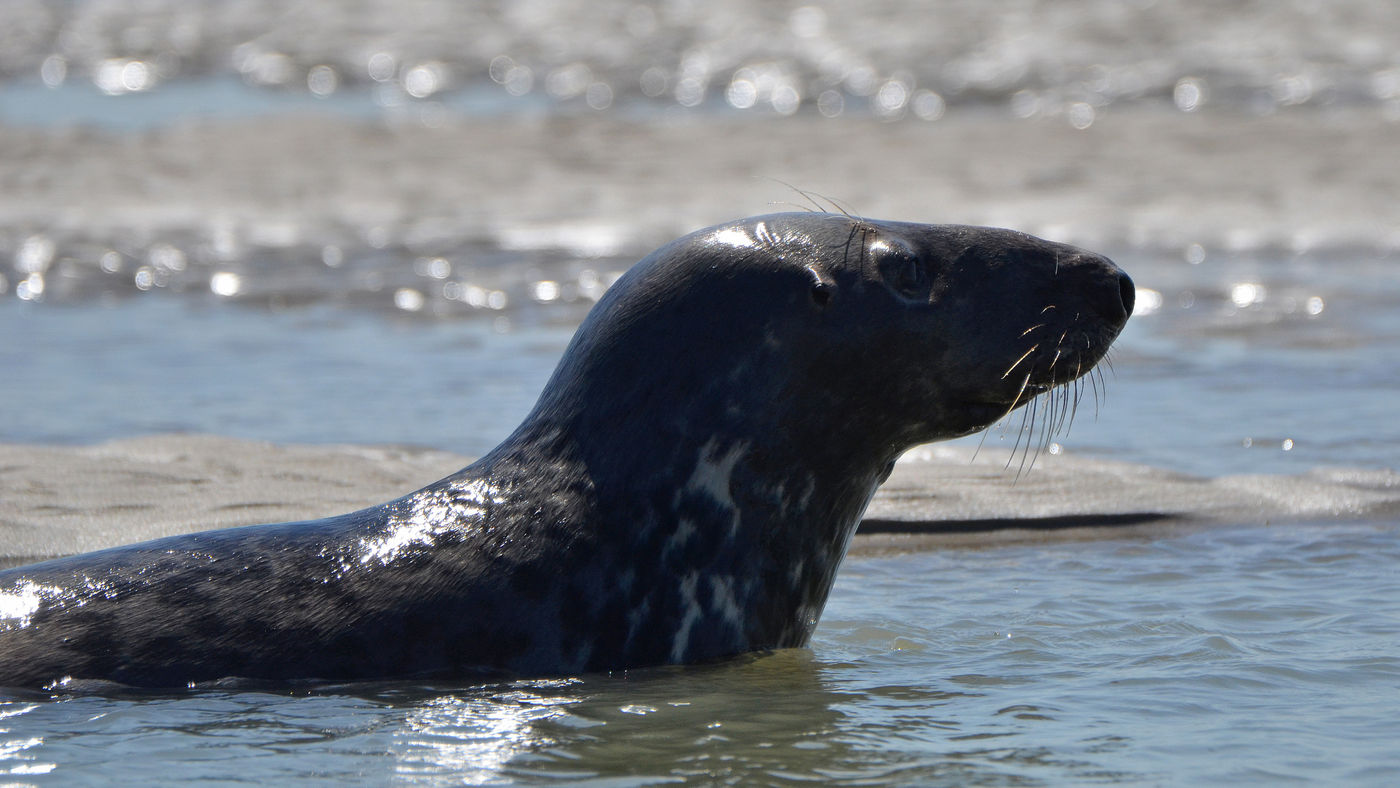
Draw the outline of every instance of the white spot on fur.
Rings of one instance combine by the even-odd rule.
[[[733,508],[734,504],[730,490],[731,477],[735,466],[748,444],[736,444],[722,457],[716,457],[716,442],[713,438],[702,449],[691,477],[687,484],[687,489],[693,492],[704,492],[726,508]]]
[[[815,489],[815,482],[812,474],[808,472],[796,477],[789,478],[773,486],[769,495],[778,508],[780,516],[785,518],[792,514],[799,516],[805,515]],[[800,495],[792,491],[800,488]]]
[[[748,443],[736,443],[722,456],[716,457],[717,439],[711,439],[702,447],[693,472],[685,487],[686,492],[704,493],[731,514],[730,531],[731,537],[738,530],[739,515],[731,493],[731,481],[735,466],[747,449]]]
[[[795,588],[799,586],[802,577],[802,573],[805,567],[805,558],[800,558],[793,563],[789,570],[789,578],[791,585]]]
[[[676,530],[664,546],[662,555],[664,560],[672,552],[683,548],[697,530],[691,520],[682,518],[678,522]]]
[[[671,661],[677,663],[682,662],[686,653],[691,629],[703,617],[703,612],[696,595],[696,589],[698,582],[698,572],[692,571],[682,579],[680,586],[680,592],[686,608],[675,637],[671,653]]]
[[[797,510],[803,512],[807,510],[816,485],[814,476],[809,471],[805,477],[805,488],[797,503]]]
[[[724,621],[733,627],[742,630],[742,614],[734,590],[734,578],[730,576],[711,576],[710,581],[715,611],[721,615]]]
[[[646,621],[646,618],[650,611],[650,599],[643,599],[639,605],[631,610],[628,614],[629,627],[627,639],[627,644],[630,646],[638,632]]]

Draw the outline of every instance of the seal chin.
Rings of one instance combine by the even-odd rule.
[[[983,398],[965,401],[960,410],[960,414],[978,422],[978,426],[962,434],[967,434],[978,431],[1001,421],[1018,409],[1029,404],[1042,395],[1056,395],[1083,375],[1075,375],[1062,380],[1025,381],[1014,388],[1001,390]],[[1071,396],[1071,402],[1076,402],[1077,392]]]
[[[1027,383],[1018,396],[1010,403],[1009,408],[1013,409],[1027,403],[1036,397],[1051,391],[1059,385],[1063,385],[1063,383],[1042,384],[1040,383]]]
[[[911,444],[926,443],[963,437],[975,434],[1003,420],[1020,405],[1025,404],[1025,400],[1008,400],[979,399],[958,401],[953,409],[942,413],[942,418],[937,421],[939,427],[918,436]]]

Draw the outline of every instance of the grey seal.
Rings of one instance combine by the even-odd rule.
[[[978,432],[1032,398],[1083,375],[1100,360],[1131,314],[1134,290],[1129,278],[1105,257],[1009,230],[877,221],[835,214],[791,213],[749,218],[686,235],[646,256],[605,293],[578,330],[530,415],[503,443],[467,468],[394,501],[328,519],[197,532],[0,571],[0,686],[40,688],[89,679],[139,686],[180,687],[232,677],[257,680],[480,679],[512,675],[559,675],[708,660],[807,644],[862,513],[897,457],[912,445]]]

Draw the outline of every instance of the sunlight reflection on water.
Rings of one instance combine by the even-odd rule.
[[[1375,704],[1400,675],[1392,645],[1400,634],[1400,603],[1385,582],[1400,554],[1400,533],[1393,524],[1213,528],[1155,540],[1117,540],[919,553],[848,561],[812,647],[704,666],[473,687],[372,685],[291,692],[213,690],[181,696],[115,693],[0,701],[0,769],[14,775],[46,769],[66,780],[152,778],[145,760],[158,753],[168,782],[236,772],[246,779],[280,783],[315,778],[370,785],[394,777],[432,784],[599,781],[623,786],[683,779],[745,783],[795,780],[842,784],[958,785],[973,782],[1218,782],[1242,779],[1381,784],[1400,775],[1384,705]]]

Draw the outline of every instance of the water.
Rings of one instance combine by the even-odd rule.
[[[590,300],[540,302],[530,295],[540,282],[555,284],[601,268],[604,280],[622,262],[594,259],[520,260],[526,280],[500,284],[509,297],[505,309],[476,308],[438,297],[439,314],[395,307],[396,293],[441,290],[443,282],[413,273],[414,257],[382,261],[387,276],[401,276],[405,287],[304,296],[311,304],[275,304],[286,290],[268,286],[272,294],[229,299],[192,286],[185,292],[103,293],[44,302],[0,301],[0,333],[17,339],[0,347],[0,367],[20,372],[0,379],[0,440],[71,444],[162,432],[208,432],[280,442],[407,443],[479,455],[505,437],[533,403]],[[1400,283],[1389,273],[1396,260],[1373,252],[1351,256],[1239,255],[1197,264],[1153,250],[1125,249],[1113,255],[1147,295],[1114,349],[1109,385],[1101,408],[1089,407],[1061,443],[1063,448],[1205,476],[1247,473],[1299,473],[1318,466],[1396,467],[1396,435],[1390,396],[1400,385]],[[1018,419],[991,431],[988,445],[1013,444]]]
[[[416,444],[472,455],[488,450],[526,413],[584,312],[619,272],[658,243],[700,226],[807,202],[789,183],[879,218],[1006,225],[1108,252],[1139,284],[1138,311],[1116,346],[1107,391],[1050,450],[1127,462],[1144,478],[1301,473],[1324,467],[1400,468],[1393,397],[1400,384],[1400,210],[1400,11],[1387,2],[1289,3],[1221,11],[1210,3],[1096,2],[995,4],[515,3],[498,11],[455,3],[275,4],[171,1],[139,4],[7,2],[0,20],[0,442],[78,446],[115,438],[191,431],[286,443]],[[281,690],[229,687],[172,695],[89,688],[63,695],[0,697],[0,773],[15,783],[388,781],[649,784],[668,781],[938,784],[1394,783],[1400,540],[1393,516],[1356,522],[1242,523],[1128,538],[852,556],[810,648],[710,666],[488,686],[365,685]],[[1015,420],[985,438],[992,446],[1015,442]]]
[[[1195,784],[1256,783],[1385,784],[1400,771],[1400,755],[1393,746],[1393,697],[1400,667],[1394,648],[1400,625],[1392,574],[1399,555],[1396,527],[1330,525],[1205,530],[1173,538],[931,552],[855,560],[844,570],[812,647],[708,666],[479,687],[364,685],[289,692],[212,690],[180,695],[123,693],[15,699],[0,705],[0,768],[18,781],[74,783],[152,781],[154,763],[168,779],[230,781],[273,782],[569,783],[635,786],[693,779],[730,784]]]

